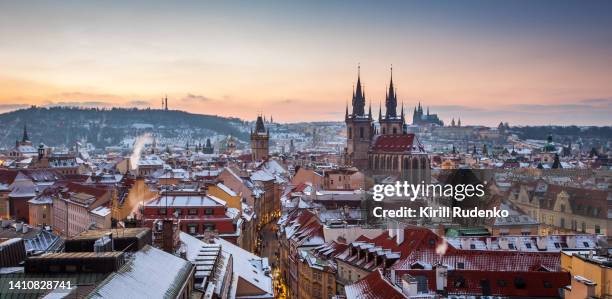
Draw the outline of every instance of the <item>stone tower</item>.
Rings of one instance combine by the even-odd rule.
[[[253,161],[258,161],[265,160],[269,155],[269,132],[265,128],[263,119],[261,115],[259,115],[256,121],[255,131],[251,131],[250,140],[251,138],[251,147],[252,157]]]
[[[360,79],[360,68],[358,68],[358,77],[356,87],[353,92],[352,103],[352,113],[349,113],[349,109],[347,104],[345,116],[345,121],[347,129],[347,145],[345,151],[345,165],[354,166],[361,170],[367,169],[368,163],[368,155],[369,147],[375,133],[372,120],[371,104],[367,115],[365,112],[365,93],[362,87]]]

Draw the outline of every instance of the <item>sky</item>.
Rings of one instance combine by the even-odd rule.
[[[238,117],[251,120],[259,114],[270,115],[278,122],[343,120],[346,104],[350,102],[359,64],[368,102],[376,113],[388,87],[391,65],[399,99],[406,107],[408,116],[419,101],[448,124],[452,118],[461,118],[463,124],[494,125],[502,121],[515,125],[612,125],[612,1],[516,1],[248,1],[240,2],[170,1],[166,2],[144,1],[0,1],[0,113],[34,105],[45,106],[62,105],[79,106],[161,108],[161,97],[168,96],[169,108],[198,113]]]

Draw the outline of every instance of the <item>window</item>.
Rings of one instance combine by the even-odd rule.
[[[459,262],[457,265],[457,268],[460,269],[464,269],[464,263],[463,262]]]
[[[397,134],[397,128],[394,127],[393,130],[393,134]]]
[[[472,250],[476,249],[476,245],[474,244],[470,244],[470,249],[472,249]]]
[[[189,209],[188,212],[189,215],[197,215],[197,209]]]
[[[360,131],[359,135],[360,133],[360,138],[363,139],[364,137],[364,128],[362,127],[361,126],[359,131]]]
[[[526,284],[525,280],[521,277],[515,277],[514,282],[514,284],[515,288],[520,289],[524,289],[526,288]]]
[[[204,231],[214,231],[216,228],[215,224],[211,224],[207,223],[208,224],[204,224],[203,227]]]
[[[213,213],[213,209],[205,209],[205,215],[212,215]]]
[[[583,246],[587,248],[589,247],[589,243],[585,241],[584,243],[583,241]]]
[[[66,265],[66,269],[65,267],[66,272],[77,272],[77,266],[75,265]]]
[[[350,126],[348,129],[348,139],[352,139],[352,129]]]
[[[188,233],[191,234],[196,234],[197,229],[197,225],[195,224],[188,224]]]
[[[456,278],[454,282],[454,286],[457,288],[464,288],[466,287],[466,283],[465,279],[461,276],[460,276]]]
[[[601,233],[601,229],[599,225],[595,225],[595,232],[596,234],[600,234]]]
[[[497,280],[497,286],[501,288],[506,287],[507,283],[505,280]]]
[[[560,243],[556,242],[554,244],[555,248],[560,248]]]
[[[167,213],[165,208],[161,208],[158,210],[159,214],[160,215],[166,215]]]
[[[548,281],[544,281],[543,284],[544,288],[552,288],[552,284]]]
[[[532,248],[531,243],[525,243],[525,247],[528,249],[531,249]]]
[[[514,250],[515,249],[515,245],[513,243],[509,243],[508,246],[510,250]]]
[[[175,209],[175,210],[176,215],[180,215],[178,216],[182,215],[182,209]]]
[[[565,228],[565,219],[563,218],[560,219],[560,224],[561,228]]]

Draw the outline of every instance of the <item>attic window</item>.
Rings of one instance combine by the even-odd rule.
[[[470,249],[476,249],[476,245],[474,244],[470,244]]]
[[[584,247],[588,247],[587,248],[589,247],[589,243],[587,242],[583,242]]]
[[[560,248],[560,244],[557,242],[554,243],[555,248]]]
[[[515,249],[515,245],[513,243],[509,243],[508,245],[509,249],[514,250]]]
[[[530,243],[525,243],[525,245],[527,249],[531,249],[532,247]]]

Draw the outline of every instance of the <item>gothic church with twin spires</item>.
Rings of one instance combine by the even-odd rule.
[[[419,141],[416,135],[407,132],[403,104],[398,116],[397,109],[398,100],[397,91],[393,84],[392,68],[391,71],[391,78],[385,98],[385,114],[380,106],[378,118],[379,128],[376,128],[372,114],[371,100],[367,114],[365,110],[366,102],[365,93],[363,89],[359,70],[356,86],[353,91],[351,112],[346,106],[345,120],[347,131],[347,142],[344,154],[344,165],[353,166],[370,175],[378,175],[393,176],[414,182],[429,181],[430,171],[430,161],[424,147]]]

